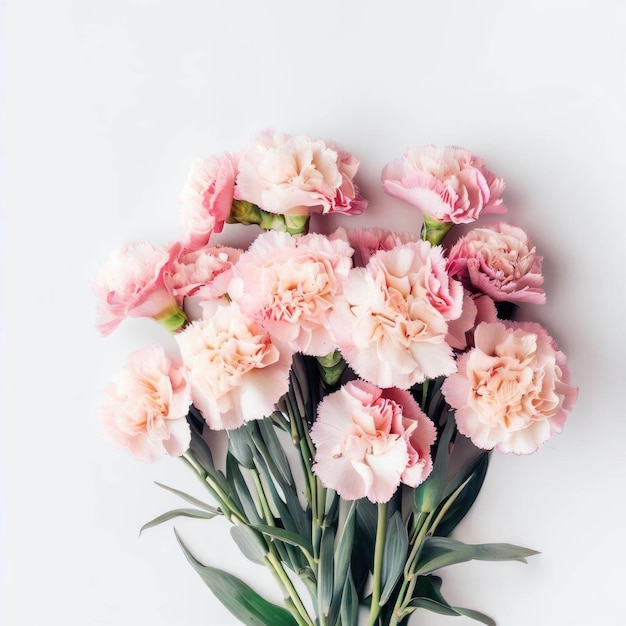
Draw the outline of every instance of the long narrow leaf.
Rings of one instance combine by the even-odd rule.
[[[276,527],[260,524],[251,526],[256,530],[268,536],[286,543],[299,547],[312,557],[313,548],[310,542],[303,537],[295,533]]]
[[[323,531],[320,550],[318,573],[318,606],[321,614],[328,616],[333,593],[334,577],[334,546],[335,532],[332,527],[325,527]]]
[[[297,626],[297,622],[291,614],[285,609],[267,601],[241,580],[223,570],[207,566],[197,560],[185,545],[176,532],[177,539],[188,561],[213,593],[232,614],[241,622],[249,626]]]
[[[359,604],[357,592],[354,583],[351,572],[349,570],[348,573],[341,596],[340,615],[342,626],[349,626],[357,623]]]
[[[397,511],[390,519],[387,532],[384,550],[382,575],[383,587],[379,603],[381,606],[385,604],[391,595],[398,580],[403,571],[405,564],[408,551],[408,539],[407,532],[403,523],[401,514]]]
[[[526,557],[538,554],[537,551],[514,545],[502,543],[492,544],[466,544],[446,537],[430,537],[425,541],[416,572],[418,574],[427,574],[447,566],[472,560],[497,561],[517,561],[526,562]]]
[[[195,509],[175,509],[160,515],[143,525],[140,530],[140,535],[144,531],[177,517],[185,517],[199,519],[210,519],[222,513],[216,509],[212,512]]]
[[[158,482],[154,483],[161,488],[174,494],[181,498],[187,502],[199,508],[211,513],[218,514],[219,512],[216,508],[186,493],[181,491]]]

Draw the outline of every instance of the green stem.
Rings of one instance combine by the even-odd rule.
[[[258,470],[254,469],[249,470],[256,488],[262,510],[263,516],[269,526],[276,526],[275,521],[264,490]]]
[[[374,558],[373,583],[370,612],[368,626],[375,626],[381,609],[379,604],[381,595],[382,577],[382,569],[387,529],[387,524],[388,502],[378,503],[378,512],[377,527]]]
[[[293,616],[297,619],[299,626],[315,626],[301,600],[291,580],[287,574],[282,563],[275,553],[273,546],[269,541],[270,549],[266,556],[266,560],[276,575],[276,577],[294,608],[296,612]]]

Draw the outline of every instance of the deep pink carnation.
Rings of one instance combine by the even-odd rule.
[[[448,269],[450,274],[459,278],[470,291],[487,294],[495,301],[505,301],[517,303],[530,303],[541,304],[545,303],[545,292],[540,287],[544,280],[541,270],[542,258],[536,254],[528,236],[522,229],[506,223],[498,223],[470,231],[455,244],[449,252]]]

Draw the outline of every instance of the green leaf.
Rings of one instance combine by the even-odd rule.
[[[335,551],[334,566],[334,578],[335,580],[334,593],[335,598],[339,596],[342,588],[345,583],[351,560],[352,552],[354,545],[356,504],[352,501],[343,524],[339,532],[337,546]]]
[[[427,574],[447,566],[472,560],[497,561],[517,561],[526,562],[525,557],[536,555],[537,551],[506,543],[486,544],[468,544],[445,537],[431,537],[425,540],[416,572],[418,574]]]
[[[215,514],[219,514],[219,510],[212,506],[186,493],[181,491],[158,482],[154,483],[161,488],[174,494],[181,498],[187,502],[205,511]]]
[[[176,533],[177,539],[188,561],[213,593],[232,614],[241,622],[249,626],[297,626],[297,622],[288,611],[267,601],[241,580],[223,570],[207,566],[198,561],[182,542],[180,536]]]
[[[275,539],[277,539],[286,543],[299,547],[303,550],[312,558],[313,548],[310,542],[303,537],[295,533],[280,528],[262,524],[256,524],[251,527],[256,530]]]
[[[231,453],[235,458],[239,464],[247,469],[251,469],[254,467],[253,458],[253,442],[247,425],[243,425],[236,429],[228,430],[229,445],[229,449]]]
[[[342,600],[342,592],[346,584],[346,578],[350,572],[351,559],[354,546],[355,526],[356,502],[352,501],[343,522],[336,535],[336,544],[334,558],[334,581],[333,596],[329,612],[329,624],[333,624],[337,620],[337,616],[340,611]]]
[[[412,600],[408,606],[414,608],[423,608],[432,612],[448,616],[465,616],[480,622],[488,626],[496,626],[496,622],[489,617],[475,610],[451,606],[445,599],[441,593],[441,578],[434,576],[419,576]]]
[[[340,614],[341,620],[341,624],[344,626],[349,626],[357,623],[358,618],[359,600],[351,572],[348,571],[347,575],[341,596]]]
[[[487,626],[496,626],[496,622],[488,616],[482,613],[475,610],[459,607],[454,606],[454,610],[459,614],[462,615],[486,625]]]
[[[483,452],[470,467],[471,471],[466,471],[460,472],[448,485],[446,489],[446,496],[448,491],[452,493],[469,477],[468,481],[461,493],[457,498],[454,503],[446,513],[436,529],[436,535],[447,536],[452,532],[469,511],[473,505],[482,487],[488,467],[489,459],[488,453]]]
[[[216,509],[212,512],[194,509],[175,509],[177,510],[172,510],[160,515],[143,525],[140,530],[140,534],[145,530],[149,529],[174,518],[179,517],[184,517],[200,519],[211,519],[216,516],[223,514]]]
[[[230,530],[231,535],[241,552],[251,561],[263,565],[265,564],[265,556],[267,552],[267,548],[258,534],[246,526],[233,526]]]
[[[401,514],[397,512],[392,515],[389,522],[386,536],[383,559],[382,578],[382,590],[379,603],[381,606],[385,604],[391,595],[398,580],[403,571],[405,564],[408,551],[408,539],[407,532],[403,523]]]
[[[242,474],[239,466],[234,456],[229,451],[226,458],[227,480],[229,484],[231,495],[236,497],[249,521],[252,523],[261,523],[261,519],[255,501],[245,480]]]
[[[320,550],[318,572],[318,606],[321,614],[328,616],[333,593],[334,561],[334,548],[335,532],[332,527],[324,527],[321,541]]]
[[[259,451],[262,453],[272,472],[280,481],[281,487],[284,483],[291,486],[295,485],[289,462],[285,454],[284,449],[278,438],[273,424],[270,419],[263,419],[256,423],[258,430],[258,436],[254,437],[256,443],[261,436],[264,447],[258,446]]]
[[[448,467],[449,455],[449,444],[455,428],[455,423],[452,414],[449,414],[438,444],[433,468],[428,478],[415,489],[413,508],[418,515],[420,512],[429,513],[434,511],[441,501],[445,490]]]

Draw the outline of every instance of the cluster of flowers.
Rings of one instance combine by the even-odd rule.
[[[181,357],[174,360],[160,347],[147,347],[133,354],[106,391],[101,421],[111,440],[145,462],[186,453],[193,437],[187,417],[193,404],[210,430],[231,430],[272,415],[289,389],[294,354],[318,359],[326,386],[307,434],[313,443],[312,470],[322,484],[347,500],[389,501],[401,484],[416,488],[431,474],[438,426],[415,398],[414,388],[439,378],[444,399],[454,409],[457,429],[481,449],[528,454],[561,430],[577,396],[562,352],[540,324],[508,321],[497,317],[503,303],[543,303],[541,258],[522,229],[502,222],[471,230],[446,250],[441,244],[453,224],[469,224],[484,214],[504,214],[503,181],[487,170],[482,160],[460,147],[416,147],[384,168],[381,181],[387,193],[414,205],[424,217],[421,233],[394,233],[378,229],[358,230],[339,228],[329,236],[307,232],[311,213],[359,215],[368,205],[354,181],[360,162],[331,144],[301,136],[264,133],[239,153],[200,159],[194,163],[180,198],[180,240],[164,248],[143,241],[126,245],[107,259],[96,281],[99,330],[106,336],[126,317],[151,317],[175,334]],[[211,237],[229,223],[255,224],[263,230],[247,250],[211,244]],[[191,321],[189,302],[199,303],[202,317]]]

